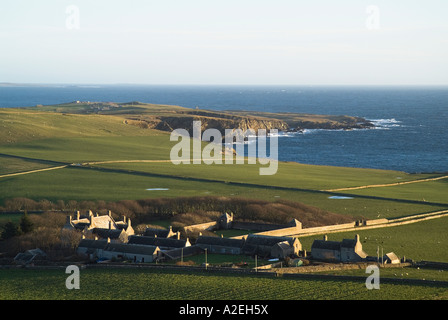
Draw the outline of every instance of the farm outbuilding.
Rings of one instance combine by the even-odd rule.
[[[169,229],[155,228],[151,228],[147,227],[143,235],[144,236],[152,237],[167,238],[171,238],[180,239],[180,233],[178,232],[173,232],[172,228],[170,225]]]
[[[153,246],[159,247],[162,250],[168,250],[178,248],[188,247],[191,246],[189,239],[181,239],[165,238],[155,237],[141,236],[137,236],[133,235],[128,238],[128,244],[135,244]]]
[[[287,257],[295,254],[294,247],[290,245],[291,244],[287,241],[283,241],[283,242],[276,243],[271,249],[271,255],[269,255],[273,258],[276,258],[283,259]]]
[[[244,239],[234,239],[221,237],[201,236],[196,240],[196,246],[197,246],[211,253],[230,254],[234,254],[238,255],[242,253],[242,249],[244,244]]]
[[[263,235],[249,234],[246,239],[245,243],[243,247],[243,253],[250,255],[257,255],[265,257],[272,257],[273,253],[277,258],[279,255],[283,258],[287,255],[298,255],[302,249],[302,245],[298,238],[292,237],[280,237]]]
[[[330,261],[347,262],[354,262],[361,261],[367,258],[367,254],[363,251],[361,241],[360,243],[359,235],[356,235],[354,239],[344,239],[340,242],[338,241],[328,241],[328,237],[325,235],[323,240],[315,240],[312,245],[311,252],[312,258],[316,260]]]
[[[109,243],[102,251],[100,258],[107,259],[118,259],[131,260],[135,262],[140,262],[142,263],[147,262],[151,262],[155,261],[158,257],[160,250],[157,246],[137,245],[127,244],[113,243]]]

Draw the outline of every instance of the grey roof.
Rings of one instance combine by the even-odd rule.
[[[106,251],[121,253],[140,254],[147,255],[151,255],[155,253],[158,249],[158,247],[154,246],[141,245],[129,244],[114,243],[110,243],[103,249]]]
[[[341,243],[341,247],[346,248],[355,248],[356,244],[357,243],[355,239],[343,239]]]
[[[134,244],[149,245],[162,247],[181,248],[186,246],[187,242],[187,241],[182,239],[180,240],[169,238],[152,237],[144,236],[131,236],[127,239],[129,244]]]
[[[82,247],[96,249],[102,249],[108,244],[107,240],[99,240],[87,239],[83,239],[79,242],[78,247]]]
[[[94,228],[92,231],[92,232],[102,238],[118,239],[120,236],[122,232],[122,230],[120,229],[108,229],[98,228]]]
[[[341,242],[333,241],[318,240],[314,240],[311,249],[324,249],[328,250],[339,251],[341,247]]]
[[[244,244],[245,241],[242,239],[234,239],[218,237],[204,236],[200,236],[196,241],[196,245],[209,245],[220,246],[231,247],[242,248]]]
[[[205,251],[198,246],[194,245],[193,246],[182,248],[178,248],[170,250],[164,251],[161,253],[164,255],[168,258],[173,260],[178,259],[179,259],[183,256],[184,257],[191,256],[203,253]]]
[[[169,236],[170,230],[166,229],[148,228],[147,228],[144,233],[144,236],[148,236],[153,237],[157,236],[158,237],[166,238]]]
[[[46,258],[46,254],[41,249],[37,248],[35,249],[27,250],[26,252],[17,254],[14,259],[15,261],[28,264],[29,263],[36,259],[41,259]]]
[[[274,246],[278,246],[279,248],[283,250],[287,250],[291,249],[291,245],[286,241],[284,242],[280,242],[274,245]]]
[[[280,242],[288,241],[291,245],[296,239],[297,238],[289,237],[281,237],[273,236],[261,235],[249,234],[247,238],[245,243],[248,245],[255,245],[272,246]]]

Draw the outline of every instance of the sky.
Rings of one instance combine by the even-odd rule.
[[[407,1],[322,0],[307,1],[295,0],[162,0],[106,0],[16,0],[0,2],[0,82],[25,83],[141,84],[282,85],[448,85],[448,0]]]

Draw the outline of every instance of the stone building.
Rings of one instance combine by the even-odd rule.
[[[102,240],[94,239],[87,239],[83,237],[79,243],[77,248],[77,252],[79,255],[86,256],[88,260],[93,260],[97,259],[102,256],[102,252],[105,247],[110,241],[111,240],[105,239],[100,239]]]
[[[78,245],[77,252],[79,255],[86,256],[89,260],[104,259],[131,260],[135,262],[154,262],[159,256],[160,250],[157,246],[138,245],[134,244],[118,243],[111,242],[110,239],[87,239],[83,238]]]
[[[233,213],[229,214],[228,213],[224,213],[223,215],[219,217],[216,223],[216,228],[219,229],[225,229],[223,230],[231,229],[234,219]]]
[[[171,225],[169,228],[170,229],[153,228],[149,228],[147,227],[143,235],[144,236],[152,237],[167,238],[171,238],[180,239],[180,232],[173,232]]]
[[[238,255],[242,253],[242,249],[244,245],[245,239],[235,239],[220,237],[200,236],[196,241],[195,245],[203,249],[207,249],[208,253],[230,254],[234,254]]]
[[[313,259],[318,260],[326,261],[347,262],[357,262],[362,261],[367,258],[367,254],[363,251],[361,242],[360,241],[359,235],[356,235],[354,239],[344,239],[340,242],[336,241],[328,241],[328,237],[325,235],[323,240],[315,240],[312,245],[311,250],[311,255]]]
[[[132,227],[131,220],[124,217],[122,221],[115,221],[111,215],[110,210],[107,215],[98,215],[89,210],[86,215],[81,215],[78,210],[74,219],[71,215],[67,216],[66,222],[62,229],[69,230],[79,230],[86,236],[93,235],[105,239],[110,239],[115,242],[119,242],[123,243],[127,242],[127,238],[132,235],[134,235],[134,230]]]
[[[147,262],[154,262],[159,256],[160,249],[155,246],[140,245],[136,245],[120,243],[108,243],[103,250],[100,258],[107,259],[117,259],[130,260],[134,262],[138,262],[142,263]]]
[[[72,217],[71,215],[67,216],[66,222],[63,228],[66,229],[74,229],[82,231],[86,230],[90,230],[95,228],[108,229],[117,229],[118,227],[111,215],[110,210],[107,215],[99,216],[98,213],[93,213],[90,209],[85,215],[81,215],[79,210],[77,211],[76,216]]]
[[[295,253],[294,248],[288,241],[282,241],[284,242],[279,242],[272,246],[271,251],[271,258],[276,258],[283,259],[290,256],[295,255],[299,255]]]
[[[133,235],[128,238],[128,244],[135,244],[153,246],[159,247],[162,250],[168,250],[178,248],[182,248],[191,246],[189,239],[181,239],[165,238],[155,237],[139,236]]]
[[[290,255],[295,255],[299,256],[302,246],[298,238],[292,237],[282,237],[263,235],[249,234],[246,239],[243,248],[243,253],[250,255],[256,255],[264,257],[268,257],[283,258]]]

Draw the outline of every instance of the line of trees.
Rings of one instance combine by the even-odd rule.
[[[9,239],[16,236],[29,233],[33,231],[34,229],[34,224],[28,215],[26,211],[20,219],[19,223],[17,224],[11,221],[6,222],[1,233],[1,237],[0,238],[4,240]]]
[[[8,212],[15,211],[62,211],[69,212],[89,210],[103,214],[110,210],[117,219],[124,216],[131,219],[135,225],[142,223],[147,223],[155,219],[169,219],[187,224],[190,222],[197,223],[212,221],[216,216],[226,212],[233,212],[236,219],[250,221],[279,224],[286,224],[293,219],[299,220],[304,227],[311,227],[343,223],[354,221],[353,217],[334,213],[298,202],[279,200],[275,202],[249,199],[207,196],[200,196],[196,197],[160,198],[137,200],[123,200],[114,202],[98,201],[79,201],[73,200],[67,201],[59,200],[54,202],[47,200],[37,201],[25,198],[16,198],[5,201],[4,207],[0,207],[0,211]],[[190,215],[189,219],[184,215]]]

